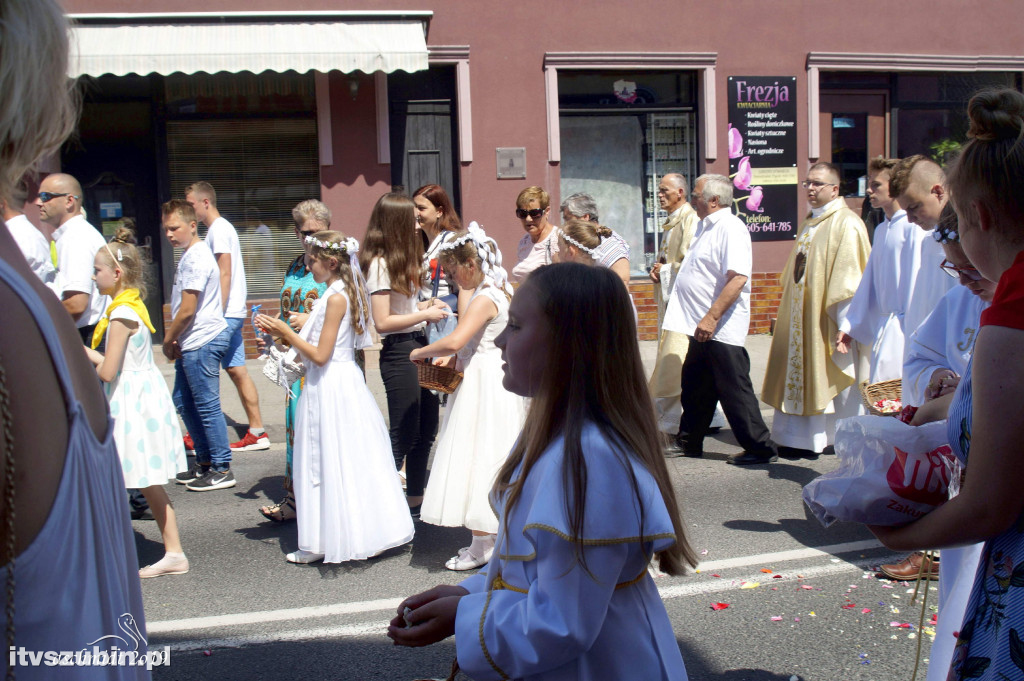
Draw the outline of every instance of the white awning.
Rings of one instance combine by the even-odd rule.
[[[195,73],[286,71],[392,72],[398,70],[413,72],[428,69],[424,21],[415,19],[351,21],[275,22],[240,21],[220,23],[132,23],[127,15],[124,23],[84,21],[73,26],[72,49],[69,71],[70,77],[103,75]]]

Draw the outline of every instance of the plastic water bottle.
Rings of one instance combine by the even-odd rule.
[[[265,345],[263,351],[260,356],[265,357],[269,356],[269,350],[274,345],[274,341],[272,335],[264,330],[256,324],[256,318],[262,307],[261,303],[251,306],[251,319],[256,337],[264,339]]]

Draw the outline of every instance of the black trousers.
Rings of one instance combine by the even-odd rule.
[[[698,342],[691,335],[687,354],[682,366],[681,401],[682,408],[681,431],[686,433],[686,451],[702,451],[703,441],[714,415],[716,402],[720,403],[735,437],[744,450],[755,454],[774,453],[776,448],[770,437],[770,433],[761,416],[758,400],[754,393],[750,378],[750,361],[746,348],[715,341]]]
[[[439,400],[433,393],[419,386],[416,366],[408,358],[413,349],[427,345],[424,334],[409,333],[384,336],[380,358],[380,371],[386,391],[390,428],[390,437],[396,469],[400,469],[404,460],[406,465],[407,495],[412,497],[424,495],[428,457],[438,429],[439,417]]]

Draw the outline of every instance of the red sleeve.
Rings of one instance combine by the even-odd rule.
[[[1017,257],[1013,265],[1000,278],[992,303],[981,315],[981,326],[993,325],[1017,329],[1024,329],[1024,250]]]

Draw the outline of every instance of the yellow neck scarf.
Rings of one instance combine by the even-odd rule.
[[[116,296],[106,310],[103,316],[96,325],[91,343],[92,349],[98,347],[109,325],[109,316],[116,307],[127,306],[139,316],[151,333],[155,333],[155,329],[151,322],[147,308],[141,299],[138,288],[130,288],[124,290]]]

